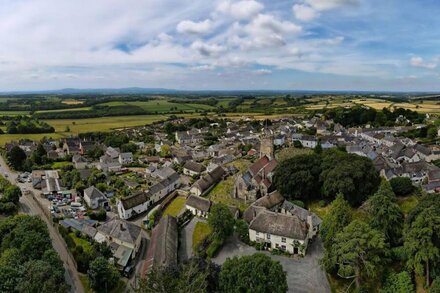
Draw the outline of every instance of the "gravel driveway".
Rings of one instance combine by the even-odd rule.
[[[271,258],[280,262],[287,273],[287,279],[289,290],[289,292],[308,293],[316,293],[331,292],[330,287],[324,271],[321,268],[319,264],[319,259],[322,258],[323,252],[323,248],[320,239],[315,239],[309,248],[306,257],[291,257],[272,255],[266,251],[262,252],[272,257]],[[218,256],[211,260],[219,265],[223,264],[228,257],[251,255],[259,251],[254,248],[242,243],[234,236],[229,238],[220,252]]]
[[[181,261],[188,260],[193,255],[192,246],[192,238],[197,221],[198,222],[206,222],[206,220],[196,217],[195,217],[181,230],[180,235],[179,260]]]

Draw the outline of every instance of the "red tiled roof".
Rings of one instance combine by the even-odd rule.
[[[264,165],[264,169],[265,175],[266,175],[270,173],[277,167],[278,163],[275,159],[273,160],[271,160],[265,167]]]
[[[262,168],[269,163],[269,158],[266,156],[264,156],[259,159],[253,164],[248,168],[254,177]]]

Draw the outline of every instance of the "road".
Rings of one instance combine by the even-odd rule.
[[[63,262],[66,273],[66,281],[71,287],[71,292],[76,292],[83,293],[84,289],[80,280],[79,275],[74,265],[74,261],[68,252],[67,248],[65,245],[64,241],[54,227],[51,221],[37,203],[39,191],[32,188],[32,183],[21,183],[15,182],[15,178],[17,178],[18,174],[10,169],[1,155],[0,156],[0,173],[7,176],[7,178],[11,183],[16,185],[21,188],[25,188],[35,194],[35,198],[30,194],[21,196],[20,201],[20,210],[27,214],[39,216],[47,225],[52,244]],[[47,202],[42,202],[43,207],[47,205]]]

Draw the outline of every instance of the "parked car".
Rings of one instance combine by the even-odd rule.
[[[129,265],[125,267],[123,271],[123,275],[128,278],[131,278],[129,277],[133,274],[134,270],[134,267],[131,265]]]

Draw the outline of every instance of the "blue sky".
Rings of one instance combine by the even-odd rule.
[[[199,90],[211,89],[374,90],[407,91],[440,91],[440,5],[435,0],[299,0],[274,0],[270,1],[244,0],[63,0],[0,0],[0,91],[57,89],[69,87],[81,88],[154,87]]]

